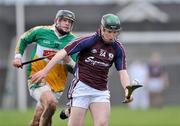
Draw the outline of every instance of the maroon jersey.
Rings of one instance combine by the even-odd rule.
[[[75,77],[72,82],[71,88],[74,88],[76,83],[80,80],[81,81],[89,86],[99,90],[107,90],[107,86],[108,76],[109,69],[112,65],[114,63],[117,70],[121,70],[126,69],[126,65],[125,52],[122,45],[117,41],[114,42],[110,44],[105,43],[101,37],[97,31],[94,35],[83,38],[76,40],[64,48],[69,55],[71,55],[78,52],[78,57],[75,69]]]

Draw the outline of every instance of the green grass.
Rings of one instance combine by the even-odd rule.
[[[132,110],[128,108],[124,107],[113,107],[112,109],[109,126],[180,126],[180,107],[164,107],[160,109],[150,109],[146,111],[140,110]],[[21,112],[14,110],[0,110],[0,126],[27,126],[27,125],[33,114],[33,110],[31,109],[30,109],[26,112]],[[59,118],[59,114],[60,108],[55,114],[53,118],[53,126],[67,126],[67,120],[60,120]],[[84,126],[93,126],[92,120],[89,113],[88,114],[86,118],[86,125]]]

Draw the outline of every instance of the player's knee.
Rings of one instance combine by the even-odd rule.
[[[45,108],[43,116],[43,117],[47,118],[46,117],[48,118],[51,117],[54,113],[56,111],[57,105],[58,104],[57,101],[53,100],[48,100],[47,102],[47,106]]]
[[[55,111],[57,107],[58,102],[56,101],[58,100],[49,100],[48,103],[48,107],[47,105],[48,109],[49,109],[53,111]]]
[[[35,118],[36,118],[40,119],[40,115],[41,116],[43,112],[43,108],[42,110],[38,109],[39,110],[36,110]]]

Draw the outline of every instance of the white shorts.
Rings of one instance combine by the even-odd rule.
[[[72,106],[77,107],[88,109],[91,103],[98,102],[108,102],[109,104],[110,100],[110,92],[108,90],[102,91],[95,89],[87,85],[80,81],[76,84],[78,85],[74,88],[74,90],[72,94],[72,100],[71,102]]]
[[[46,91],[52,91],[50,87],[47,83],[40,83],[38,84],[34,84],[28,85],[29,89],[28,87],[31,96],[37,101],[37,105],[41,105],[40,100],[41,95]],[[59,100],[63,93],[64,92],[52,92],[57,100]]]

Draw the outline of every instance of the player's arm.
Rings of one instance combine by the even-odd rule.
[[[133,100],[132,93],[131,93],[129,97],[130,89],[129,91],[128,86],[130,86],[130,81],[129,76],[127,70],[122,70],[120,71],[119,72],[120,80],[122,85],[124,89],[125,94],[125,98],[123,102],[124,103],[128,103],[132,101]]]
[[[126,88],[126,87],[130,85],[130,81],[129,76],[127,72],[127,70],[120,70],[119,73],[120,80],[122,85],[125,90]]]
[[[66,49],[61,49],[63,50],[58,51],[55,56],[51,59],[47,65],[40,71],[31,76],[31,79],[32,83],[36,83],[41,81],[42,79],[46,77],[48,73],[55,64],[57,64],[58,61],[63,60],[67,54],[68,53],[64,50]]]
[[[125,97],[123,103],[128,103],[132,101],[133,100],[132,93],[128,88],[129,85],[130,87],[130,81],[128,73],[126,69],[126,67],[127,67],[125,62],[119,63],[119,62],[123,60],[117,60],[115,63],[116,68],[118,71],[121,84],[124,90],[125,96],[124,94]],[[124,61],[126,61],[125,59]],[[123,64],[125,65],[122,65]]]
[[[118,71],[120,80],[122,85],[125,90],[126,88],[130,83],[129,76],[127,72],[127,69],[126,56],[124,48],[118,43],[117,46],[115,58],[114,63],[117,70]]]
[[[115,66],[119,74],[120,81],[124,90],[125,94],[125,99],[123,100],[127,103],[131,102],[133,98],[131,97],[133,96],[129,93],[129,89],[127,88],[130,84],[130,81],[129,76],[127,70],[126,55],[124,48],[120,43],[115,43],[117,44],[116,49],[117,47],[116,51],[115,62]],[[130,94],[130,96],[128,95]]]
[[[120,81],[124,90],[125,94],[126,97],[128,93],[128,91],[126,87],[130,85],[130,81],[129,76],[127,72],[127,70],[121,70],[120,69],[119,74]]]
[[[12,62],[14,67],[17,67],[18,68],[22,66],[22,60],[21,60],[25,50],[28,44],[31,44],[35,39],[36,30],[35,29],[31,29],[29,30],[22,35],[20,37],[16,46],[15,50],[15,54],[14,58]]]

